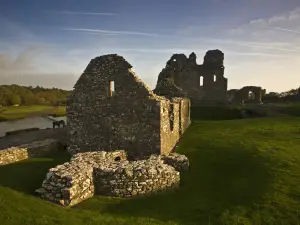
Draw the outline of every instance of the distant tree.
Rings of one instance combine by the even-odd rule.
[[[71,93],[71,91],[62,90],[57,88],[53,88],[49,89],[38,86],[34,87],[30,86],[29,87],[21,86],[15,84],[11,85],[0,85],[0,105],[7,106],[15,104],[30,105],[36,104],[49,105],[55,105],[66,104],[66,100]]]
[[[0,105],[5,106],[11,105],[10,104],[10,100],[9,100],[11,95],[11,91],[9,90],[10,89],[4,86],[0,86]]]
[[[19,95],[15,93],[13,93],[10,98],[10,101],[11,105],[19,105],[21,103],[21,99]]]

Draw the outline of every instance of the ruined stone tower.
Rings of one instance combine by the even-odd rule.
[[[159,75],[156,87],[154,93],[168,97],[188,97],[191,101],[191,105],[204,104],[227,104],[227,78],[224,77],[224,67],[223,63],[224,59],[224,54],[219,50],[211,50],[207,51],[202,65],[198,65],[196,61],[196,53],[191,53],[188,59],[184,54],[174,54]]]

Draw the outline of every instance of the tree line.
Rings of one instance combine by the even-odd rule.
[[[34,105],[51,105],[55,106],[66,105],[66,101],[68,97],[71,93],[71,91],[64,90],[56,88],[45,88],[38,86],[34,87],[30,86],[29,87],[17,85],[13,84],[14,85],[0,85],[0,106],[27,105],[25,106]]]
[[[26,105],[54,105],[52,106],[66,105],[67,97],[73,92],[56,88],[45,88],[38,86],[34,87],[30,86],[28,87],[14,84],[12,85],[0,85],[0,106]],[[279,93],[280,92],[271,92],[267,93],[262,96],[262,101],[266,103],[287,102],[296,102],[300,101],[300,88],[296,89],[292,89],[288,91]]]
[[[300,88],[296,88],[298,89],[292,89],[288,91],[279,93],[280,92],[272,92],[266,93],[266,94],[262,96],[262,101],[265,103],[277,103],[292,102],[296,102],[300,101]]]

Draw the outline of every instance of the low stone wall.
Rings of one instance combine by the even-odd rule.
[[[12,147],[5,150],[1,150],[0,153],[0,165],[5,165],[9,164],[23,160],[27,159],[28,158],[28,154],[27,150],[22,148],[16,147]]]
[[[168,155],[161,156],[165,163],[173,167],[178,171],[182,171],[189,170],[189,162],[188,158],[184,155],[182,155],[175,153],[171,153]]]
[[[52,139],[45,139],[47,140],[33,142],[29,144],[20,145],[15,147],[13,147],[6,149],[0,150],[0,165],[5,165],[27,159],[33,157],[37,157],[53,151],[57,151],[63,149],[63,147],[60,143],[59,141]]]
[[[63,149],[63,145],[58,141],[54,139],[46,139],[46,140],[31,142],[33,143],[19,145],[18,147],[26,149],[29,157],[37,157],[42,156],[48,153],[58,151]]]
[[[164,158],[169,158],[168,162],[176,167],[177,169],[188,168],[188,159],[184,156],[177,154],[169,157],[158,155],[159,156],[152,155],[148,160],[128,161],[125,151],[119,150],[112,152],[103,152],[105,151],[78,153],[74,155],[69,162],[63,164],[49,170],[43,183],[41,188],[35,191],[44,199],[66,206],[71,206],[91,197],[95,194],[100,195],[120,197],[129,197],[137,195],[143,195],[179,186],[180,178],[180,173],[173,167],[164,162]],[[178,159],[185,159],[186,166],[176,166],[183,165],[181,161],[178,165],[174,161]]]
[[[119,164],[119,165],[112,164],[107,168],[97,168],[94,170],[95,184],[95,194],[119,197],[129,197],[139,195],[144,195],[151,192],[155,192],[178,186],[180,179],[179,172],[172,167],[168,165],[163,163],[163,161],[157,158],[158,159],[146,160],[142,160],[130,162],[127,161]]]

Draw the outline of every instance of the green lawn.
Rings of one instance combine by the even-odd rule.
[[[31,116],[38,115],[56,114],[58,116],[64,116],[66,113],[66,108],[63,106],[58,107],[48,106],[13,106],[11,107],[0,107],[0,121],[14,120],[21,119]]]
[[[276,105],[276,107],[278,111],[279,112],[294,116],[300,116],[300,104],[298,103],[299,104],[295,103],[291,103],[293,104],[288,104]]]
[[[65,154],[38,159],[32,159],[19,163],[0,167],[0,225],[39,224],[82,224],[86,225],[103,224],[163,224],[252,225],[300,224],[300,117],[287,117],[285,118],[267,118],[240,120],[194,121],[182,139],[177,151],[186,154],[190,160],[191,171],[183,174],[181,188],[167,193],[140,198],[128,199],[111,198],[98,196],[81,203],[73,208],[63,208],[39,199],[32,196],[34,190],[40,186],[45,176],[47,169],[68,159]]]

